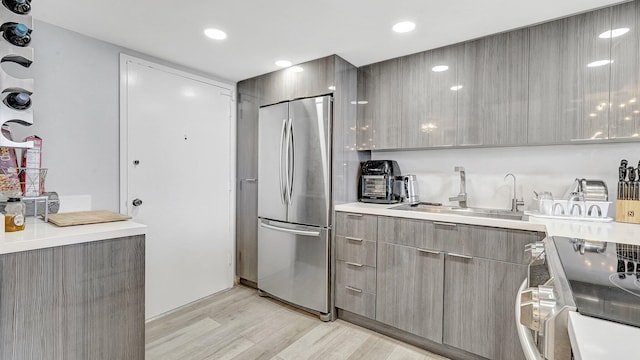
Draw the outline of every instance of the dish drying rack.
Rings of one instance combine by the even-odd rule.
[[[25,204],[26,209],[25,214],[28,216],[43,216],[44,221],[47,222],[49,213],[56,213],[59,208],[59,201],[57,193],[53,192],[44,192],[44,184],[48,169],[46,168],[18,168],[0,168],[0,193],[6,197],[20,197]]]

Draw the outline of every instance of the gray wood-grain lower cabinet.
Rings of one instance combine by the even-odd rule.
[[[480,355],[489,359],[502,360],[512,360],[525,359],[517,335],[514,310],[515,297],[518,289],[527,272],[527,266],[523,265],[473,257],[469,259],[448,254],[445,263],[444,322],[443,343]]]
[[[475,145],[512,145],[525,144],[527,139],[529,39],[529,29],[523,29],[487,37],[464,43],[458,74],[458,82],[461,87],[456,92],[458,96],[457,131],[457,144],[462,146]]]
[[[144,235],[0,255],[0,358],[4,360],[42,359],[53,360],[80,359],[144,359],[145,346],[144,301],[145,256]]]
[[[529,100],[528,131],[528,144],[566,143],[584,140],[608,139],[608,112],[606,107],[609,103],[610,59],[610,50],[611,40],[598,37],[611,27],[611,7],[600,10],[591,12],[535,26],[530,28]]]
[[[376,285],[377,217],[373,215],[367,215],[352,213],[337,212],[335,220],[335,246],[336,262],[335,307],[372,319],[376,317]]]
[[[361,67],[358,70],[358,127],[364,130],[358,132],[357,150],[379,149],[393,149],[401,147],[401,111],[400,58],[394,59]]]
[[[370,258],[372,249],[378,249],[375,264],[363,257],[355,257],[355,251],[346,252],[341,244],[345,240],[338,235],[338,287],[344,283],[357,284],[357,293],[348,293],[349,287],[336,289],[338,307],[370,317],[371,301],[375,299],[375,321],[440,344],[445,345],[487,358],[516,360],[524,358],[515,327],[514,303],[518,288],[526,276],[528,260],[524,255],[526,245],[541,240],[545,234],[536,232],[453,223],[377,216],[377,247],[363,252]],[[362,236],[364,229],[353,225],[345,228],[345,213],[338,213],[338,232],[350,231]],[[372,268],[356,273],[341,261],[367,262]],[[376,276],[375,297],[366,295],[372,288],[371,282],[373,269]],[[372,223],[372,215],[362,215],[358,224]]]
[[[609,116],[609,137],[613,139],[638,138],[640,134],[640,67],[639,63],[640,43],[640,1],[632,1],[612,8],[612,24],[611,28],[619,34],[624,31],[628,31],[611,39],[611,58],[613,62],[611,66],[611,84]],[[597,112],[607,111],[606,107]]]
[[[441,252],[379,242],[378,247],[377,277],[376,320],[433,341],[438,343],[442,342],[444,259]]]
[[[402,107],[401,120],[401,148],[413,148],[456,145],[457,115],[457,92],[459,84],[458,75],[458,66],[462,48],[458,46],[450,46],[442,48],[401,57],[401,103]]]

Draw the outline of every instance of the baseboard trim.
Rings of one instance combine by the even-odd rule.
[[[421,337],[393,327],[386,325],[374,320],[346,311],[342,309],[338,309],[338,318],[379,333],[440,355],[451,359],[462,360],[487,360],[487,359],[471,353],[443,344],[439,344]]]

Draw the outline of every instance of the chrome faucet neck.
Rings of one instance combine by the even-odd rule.
[[[466,208],[467,206],[466,180],[466,175],[464,167],[460,166],[455,166],[453,170],[460,173],[460,191],[458,195],[454,197],[450,197],[448,201],[458,201],[461,208]]]
[[[524,206],[524,200],[518,200],[517,197],[517,182],[516,177],[513,173],[509,173],[504,176],[504,180],[505,182],[510,175],[513,179],[513,197],[511,200],[511,211],[513,212],[517,212],[519,211],[518,207],[520,206]]]

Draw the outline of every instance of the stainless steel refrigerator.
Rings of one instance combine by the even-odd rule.
[[[258,288],[268,294],[299,306],[324,314],[329,313],[329,231],[331,227],[331,140],[332,98],[327,96],[297,100],[263,107],[259,111],[258,216]]]

